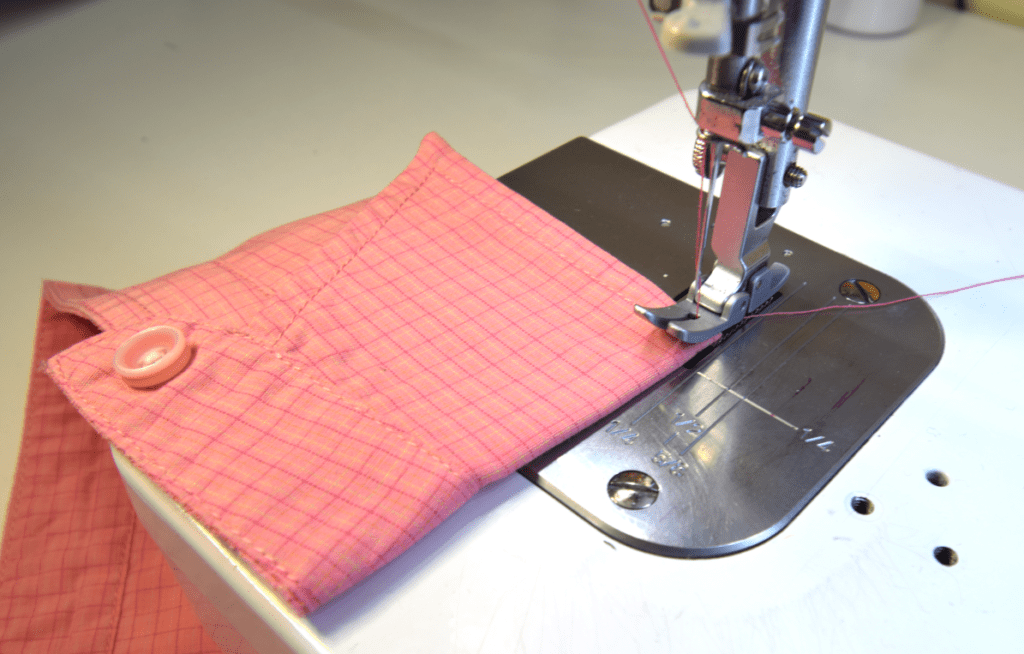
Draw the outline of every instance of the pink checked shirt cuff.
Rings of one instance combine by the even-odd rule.
[[[50,358],[48,372],[90,424],[208,528],[225,541],[301,613],[311,611],[401,553],[489,482],[499,479],[618,406],[683,363],[694,351],[632,315],[633,304],[662,305],[672,302],[657,287],[465,160],[436,135],[427,135],[411,165],[377,196],[350,206],[291,223],[254,238],[220,258],[116,293],[50,284],[46,296],[56,308],[90,319],[102,332]],[[134,334],[160,324],[183,332],[189,347],[187,366],[169,380],[151,388],[130,387],[113,369],[114,352]]]

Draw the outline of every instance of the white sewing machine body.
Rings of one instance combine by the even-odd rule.
[[[1024,317],[1024,304],[1013,285],[995,285],[929,301],[944,329],[945,351],[938,367],[788,526],[763,544],[730,556],[704,559],[667,558],[614,542],[519,474],[492,485],[398,559],[312,615],[299,619],[271,595],[223,548],[120,457],[116,458],[143,520],[175,566],[216,639],[229,651],[281,652],[436,651],[550,652],[699,651],[931,651],[1000,650],[1016,642],[1021,605],[1017,593],[1024,574],[1013,548],[1024,537],[1024,525],[1005,511],[1024,499],[1014,468],[1024,451],[1017,424],[1024,345],[1013,335]],[[803,159],[811,181],[791,198],[778,224],[886,273],[924,293],[1021,273],[1024,193],[839,124],[822,155]],[[698,180],[680,146],[693,136],[681,99],[673,97],[592,137],[598,142],[696,186]]]

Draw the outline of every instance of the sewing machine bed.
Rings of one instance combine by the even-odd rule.
[[[636,546],[627,548],[575,515],[520,474],[487,487],[398,559],[308,617],[297,616],[222,545],[117,452],[113,453],[140,517],[163,550],[210,630],[234,652],[470,651],[593,652],[656,651],[961,651],[1016,639],[1021,576],[1015,550],[1024,534],[1022,521],[1005,519],[1005,507],[1023,499],[1014,467],[1024,451],[1019,434],[1019,366],[1024,346],[1014,335],[1024,315],[1019,296],[992,285],[954,300],[933,303],[948,342],[942,363],[890,417],[909,387],[886,394],[872,381],[914,364],[917,380],[931,364],[919,341],[878,355],[868,373],[825,384],[850,355],[888,344],[909,329],[904,315],[915,314],[934,335],[931,315],[911,303],[847,314],[853,331],[833,331],[834,314],[748,322],[715,352],[668,384],[722,395],[710,410],[723,420],[701,423],[707,435],[688,450],[681,476],[625,430],[631,416],[608,432],[608,421],[591,430],[620,453],[638,451],[635,467],[666,484],[650,507],[660,510],[697,485],[695,471],[726,470],[700,499],[752,500],[743,514],[718,508],[718,517],[741,516],[743,525],[720,524],[691,533],[720,540],[702,555],[689,550],[708,546],[649,539],[642,522],[616,523],[595,513],[620,508],[609,500],[606,472],[564,476],[586,487],[576,509],[592,499],[599,507],[590,518]],[[1004,217],[1024,206],[1024,193],[839,124],[824,154],[806,159],[811,181],[791,199],[781,220],[785,226],[930,291],[1013,274],[1021,266],[1019,235]],[[514,189],[535,173],[533,199],[674,293],[688,285],[692,235],[685,216],[697,208],[694,189],[643,166],[628,184],[611,186],[594,177],[607,162],[606,151],[577,140],[504,178]],[[681,101],[674,97],[595,135],[596,141],[684,180],[695,178],[678,145],[693,138]],[[783,292],[782,309],[808,308],[829,302],[840,279],[864,278],[876,285],[884,302],[911,290],[777,226],[771,250],[793,269],[792,280],[825,280],[820,291]],[[756,362],[795,351],[813,355],[811,380],[780,382]],[[536,165],[577,148],[592,153],[565,171],[591,190],[571,201],[565,185]],[[748,453],[759,448],[756,430],[738,430],[741,417],[752,418],[778,438],[766,443],[760,469]],[[767,486],[787,494],[791,508],[775,510],[752,496]],[[757,343],[757,334],[786,330],[795,336],[773,350]],[[553,492],[557,465],[535,461],[532,476],[550,475]],[[838,417],[831,428],[799,438],[822,417]],[[822,485],[815,498],[774,539],[769,537]],[[758,540],[763,543],[732,556],[713,556]],[[629,225],[596,229],[613,213]],[[800,429],[792,430],[753,407],[755,403]],[[828,485],[820,474],[830,475],[861,448]],[[960,235],[965,215],[976,225],[970,234]],[[691,557],[654,556],[639,547]],[[697,372],[733,388],[739,398]],[[620,511],[631,518],[649,509]],[[615,237],[632,231],[644,238]]]

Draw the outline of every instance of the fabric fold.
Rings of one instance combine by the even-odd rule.
[[[672,303],[656,286],[465,160],[437,135],[427,135],[411,165],[376,197],[280,227],[254,238],[218,259],[122,291],[94,294],[56,286],[50,293],[56,306],[87,318],[104,331],[51,357],[47,371],[89,423],[209,529],[217,534],[303,614],[316,608],[405,550],[475,493],[617,407],[682,364],[696,351],[632,315],[632,306]],[[130,389],[112,369],[113,351],[131,335],[156,324],[177,327],[187,336],[193,357],[183,372],[157,388]]]
[[[220,651],[201,625],[156,543],[150,538],[136,516],[111,456],[109,446],[71,405],[40,367],[47,358],[97,334],[96,325],[78,316],[78,302],[108,291],[96,287],[47,283],[40,307],[22,441],[0,556],[0,652],[59,652],[63,654],[153,652],[191,654],[212,654]]]

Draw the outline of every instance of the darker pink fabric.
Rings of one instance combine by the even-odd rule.
[[[97,333],[95,326],[44,301],[40,310],[22,443],[7,517],[0,560],[0,653],[13,654],[20,652],[66,654],[130,654],[140,652],[167,654],[213,654],[220,651],[201,625],[156,543],[150,538],[134,512],[110,454],[109,446],[71,405],[40,366],[49,357]],[[63,285],[67,297],[82,298],[105,291],[92,287]]]
[[[300,613],[313,610],[403,551],[489,482],[497,480],[621,404],[683,363],[694,351],[633,315],[632,305],[661,306],[672,302],[657,287],[465,160],[436,135],[428,135],[411,165],[375,198],[280,227],[251,240],[221,258],[126,290],[90,296],[52,285],[47,292],[52,304],[90,320],[101,332],[51,357],[47,370],[82,416],[201,522],[228,543]],[[176,377],[154,389],[131,389],[114,372],[111,361],[116,347],[138,331],[162,323],[184,331],[193,349],[192,362]]]

